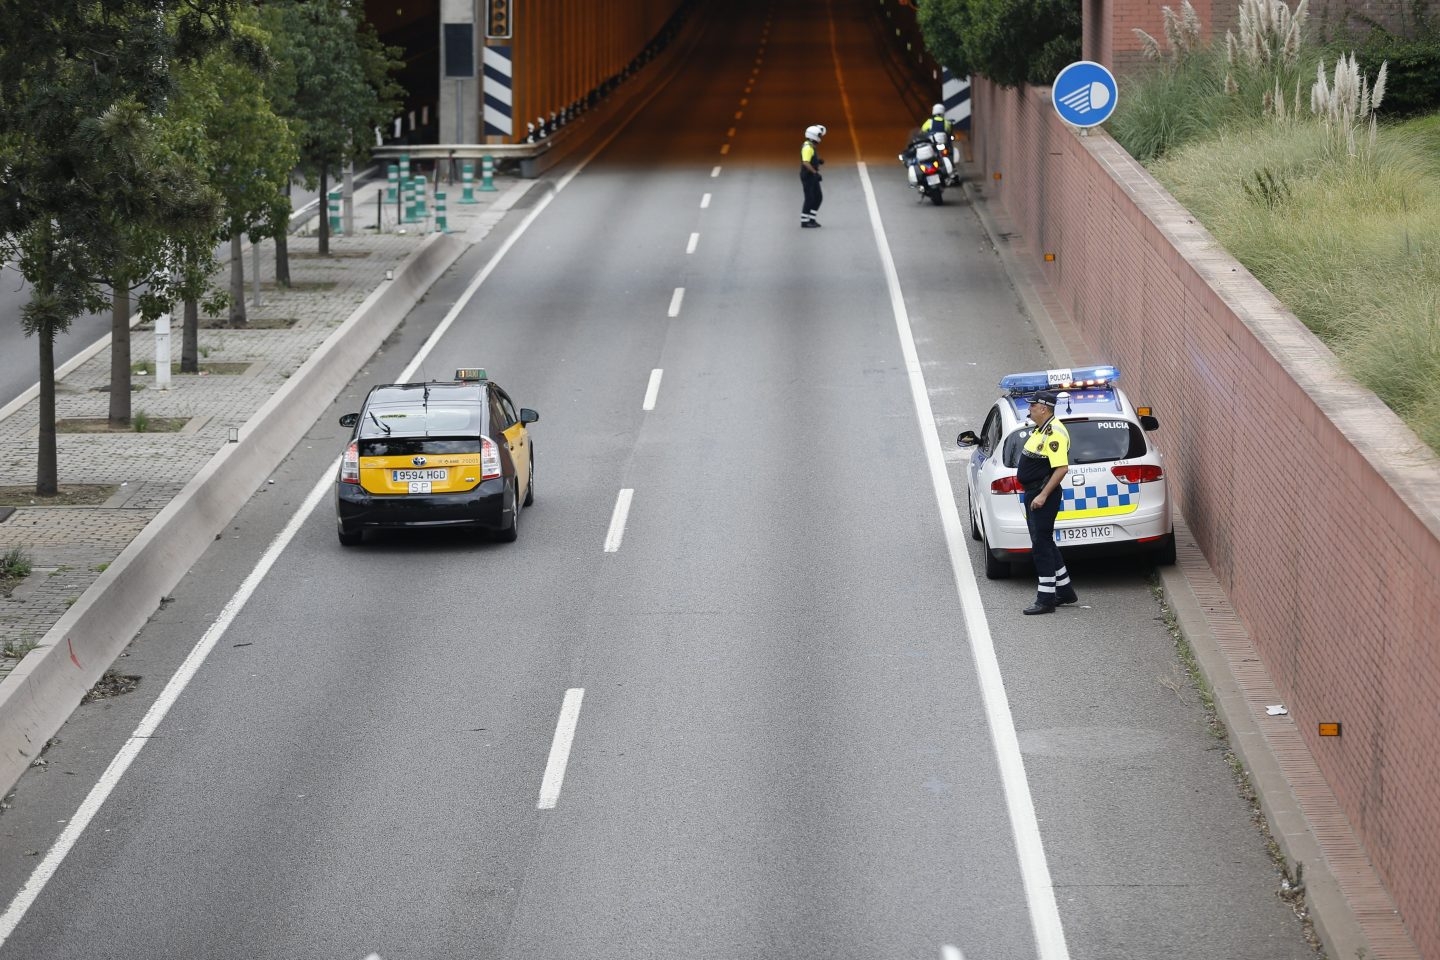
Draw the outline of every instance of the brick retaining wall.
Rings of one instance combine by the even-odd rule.
[[[1005,91],[977,77],[974,88],[974,156],[988,201],[1001,203],[1016,233],[1017,254],[1042,264],[1056,298],[1093,352],[1085,360],[1117,362],[1135,401],[1154,404],[1178,504],[1254,641],[1339,803],[1372,859],[1423,957],[1440,958],[1440,654],[1440,461],[1385,406],[1342,373],[1333,355],[1104,132],[1082,138],[1055,117],[1047,87]],[[1319,739],[1319,721],[1342,721],[1343,737]]]

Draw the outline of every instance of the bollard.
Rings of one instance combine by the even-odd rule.
[[[399,159],[399,176],[402,184],[409,179],[411,175],[410,170],[410,158],[408,154],[402,154]]]
[[[482,157],[482,180],[480,190],[483,192],[492,192],[497,189],[493,183],[494,159],[492,156],[486,155]]]
[[[421,221],[429,216],[428,203],[428,182],[426,177],[422,175],[415,177],[416,219]]]
[[[330,191],[327,195],[327,204],[330,233],[335,236],[341,233],[341,207],[342,191],[337,188]]]
[[[404,202],[403,223],[414,223],[417,219],[415,197],[415,180],[407,177],[402,179]]]
[[[472,160],[465,160],[462,165],[462,195],[459,202],[463,204],[472,204],[477,202],[474,196],[474,166]]]
[[[441,191],[437,190],[435,194],[435,232],[442,233],[448,233],[446,201],[446,193]]]
[[[399,186],[399,166],[396,164],[391,164],[387,166],[387,190],[384,203],[396,203]]]

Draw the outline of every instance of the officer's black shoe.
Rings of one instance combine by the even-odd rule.
[[[1056,608],[1056,604],[1042,604],[1038,602],[1026,608],[1022,611],[1024,615],[1030,615],[1049,614],[1055,612]]]
[[[1073,589],[1066,591],[1058,592],[1056,601],[1057,605],[1066,605],[1078,603],[1078,596]]]
[[[812,221],[804,221],[801,225],[802,228],[818,228],[821,226],[818,222]]]

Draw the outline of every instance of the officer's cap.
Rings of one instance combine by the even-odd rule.
[[[1058,395],[1056,391],[1041,391],[1032,395],[1028,398],[1028,402],[1032,404],[1043,404],[1052,408],[1056,407],[1058,400]]]

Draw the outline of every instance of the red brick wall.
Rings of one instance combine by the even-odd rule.
[[[1037,261],[1091,351],[1075,362],[1117,362],[1133,397],[1156,408],[1169,474],[1178,483],[1178,504],[1249,631],[1340,805],[1367,849],[1423,957],[1440,958],[1440,669],[1440,462],[1385,406],[1342,374],[1332,354],[1239,265],[1138,165],[1102,131],[1082,138],[1055,117],[1046,87],[1004,91],[976,77],[972,141],[988,202],[1001,204],[1016,231],[1017,254]],[[1342,721],[1342,738],[1317,738],[1318,721]]]

